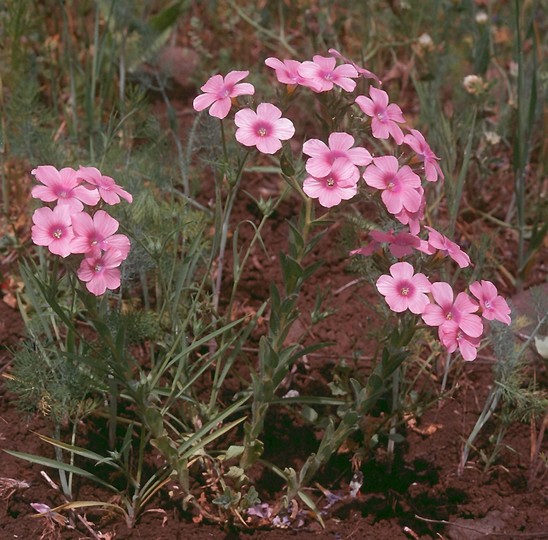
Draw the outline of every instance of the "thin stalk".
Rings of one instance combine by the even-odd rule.
[[[214,311],[217,312],[220,299],[220,295],[223,271],[224,262],[228,237],[228,229],[233,208],[242,178],[242,174],[245,163],[249,155],[249,151],[244,157],[237,173],[237,178],[235,183],[232,187],[225,206],[222,213],[220,241],[219,244],[219,254],[217,258],[217,273],[214,285],[213,304]],[[224,145],[224,135],[223,137],[223,147]],[[223,149],[226,153],[226,148]]]
[[[69,31],[65,4],[64,0],[59,0],[59,2],[61,9],[63,24],[63,31],[65,42],[65,55],[67,62],[69,74],[70,97],[70,107],[71,119],[70,126],[72,137],[77,140],[79,129],[78,113],[77,109],[78,105],[76,87],[74,64],[74,57],[73,57],[71,40]]]
[[[452,357],[451,353],[447,353],[446,358],[444,369],[444,372],[442,382],[440,390],[440,393],[443,394],[446,388],[448,377],[452,363]]]
[[[272,208],[270,213],[262,217],[261,221],[255,230],[254,235],[247,248],[245,254],[239,263],[240,272],[233,276],[233,286],[227,309],[227,313],[231,313],[232,307],[242,274],[254,246],[261,236],[261,232],[268,220],[270,216],[278,207],[284,199],[289,190],[285,189],[278,198]]]
[[[181,178],[183,186],[183,191],[181,194],[184,198],[192,204],[197,205],[190,196],[190,183],[188,175],[187,157],[185,157],[185,153],[177,132],[177,125],[176,114],[167,95],[164,85],[158,76],[156,79],[165,105],[167,110],[169,130],[175,145],[177,152],[179,168],[181,174]],[[194,124],[191,133],[191,141],[194,134]],[[187,156],[189,156],[191,147],[189,147]],[[221,130],[222,128],[222,119],[221,121]]]
[[[469,129],[469,134],[463,157],[462,165],[457,179],[455,189],[452,200],[451,199],[450,213],[449,236],[454,234],[458,212],[462,196],[462,192],[468,171],[472,152],[472,144],[474,139],[477,110],[474,109]]]
[[[92,57],[91,82],[88,92],[89,92],[87,109],[89,136],[90,156],[91,162],[95,161],[94,140],[93,136],[95,129],[95,109],[94,105],[98,75],[100,50],[99,35],[99,28],[100,10],[99,3],[96,3],[95,12],[93,36],[93,49],[94,53]]]
[[[78,422],[77,420],[72,422],[71,439],[71,445],[76,447],[76,435]],[[71,472],[69,472],[68,482],[70,493],[72,493],[72,487],[74,474]],[[74,460],[75,460],[75,456],[74,452],[70,452],[70,465],[73,466],[75,465]]]
[[[494,385],[489,394],[482,412],[466,442],[463,450],[458,468],[458,475],[462,475],[467,460],[474,441],[487,422],[493,414],[497,407],[501,397],[501,389],[496,385]]]
[[[400,406],[399,401],[401,366],[400,364],[395,370],[392,376],[392,411],[391,426],[389,432],[390,435],[387,446],[387,452],[389,471],[391,472],[394,455],[395,443],[394,436],[396,433],[396,428],[398,423],[397,412]]]
[[[527,128],[524,124],[525,119],[522,113],[524,101],[525,87],[524,67],[523,46],[522,48],[520,17],[520,4],[519,0],[515,0],[514,5],[514,11],[516,27],[516,41],[518,65],[517,86],[518,136],[515,141],[514,155],[515,165],[515,196],[517,215],[518,237],[518,268],[522,267],[525,249],[524,245],[525,215],[525,165],[527,160],[526,153],[526,149],[527,141],[523,139],[526,135]]]
[[[66,471],[65,471],[60,468],[58,469],[59,477],[63,493],[68,500],[72,500],[72,493],[70,489],[70,483],[67,479]],[[56,460],[60,463],[64,463],[62,453],[62,449],[54,445],[54,449]],[[54,438],[59,441],[61,441],[61,432],[60,427],[58,422],[56,422],[54,428]]]
[[[1,113],[0,124],[0,171],[2,191],[2,196],[3,212],[6,217],[9,214],[10,202],[9,188],[7,184],[7,178],[5,172],[5,158],[6,144],[5,140],[6,134],[6,124],[4,106],[4,102],[3,81],[1,73],[0,75],[0,109]]]

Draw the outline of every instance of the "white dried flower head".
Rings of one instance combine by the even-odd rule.
[[[482,93],[486,88],[486,84],[480,76],[476,75],[467,75],[463,81],[463,85],[466,91],[470,94],[474,95],[478,95]]]
[[[515,78],[518,76],[519,68],[519,67],[518,63],[514,61],[510,61],[508,67],[509,75]]]
[[[476,23],[480,25],[486,24],[488,21],[488,14],[484,11],[478,11],[475,17]]]
[[[430,51],[434,49],[434,43],[431,37],[428,33],[422,33],[418,38],[418,43],[421,48],[425,50],[429,50]]]
[[[492,145],[497,145],[501,140],[501,139],[500,135],[493,131],[485,131],[484,133],[484,137],[487,142],[488,143]]]

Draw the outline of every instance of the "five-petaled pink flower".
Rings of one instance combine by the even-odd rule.
[[[445,178],[438,162],[439,158],[431,149],[421,132],[415,129],[411,129],[409,134],[405,135],[403,142],[412,148],[417,155],[418,159],[423,162],[425,171],[425,177],[427,181],[434,182],[438,181],[438,177],[442,180]]]
[[[449,323],[456,323],[461,330],[467,335],[475,338],[480,336],[483,332],[483,325],[480,317],[474,314],[478,309],[478,305],[470,299],[466,293],[462,292],[458,294],[455,300],[452,287],[447,282],[437,282],[432,284],[431,293],[435,302],[427,305],[422,315],[423,320],[427,325],[441,327]]]
[[[304,61],[298,69],[299,75],[308,81],[308,85],[316,92],[322,92],[332,90],[334,85],[338,85],[345,90],[351,92],[356,88],[356,82],[352,79],[358,77],[358,73],[354,66],[350,64],[343,64],[336,67],[336,59],[331,57],[325,57],[318,55],[314,55],[312,61]]]
[[[355,102],[366,115],[372,118],[371,124],[373,136],[380,139],[388,139],[391,134],[395,141],[398,145],[403,142],[404,138],[403,132],[397,123],[404,123],[405,121],[403,114],[399,106],[395,104],[389,104],[388,93],[374,87],[370,87],[370,98],[365,96],[357,96]]]
[[[95,213],[93,217],[84,212],[79,213],[72,215],[72,221],[74,236],[72,243],[72,253],[98,254],[99,250],[106,251],[111,249],[115,249],[119,251],[123,259],[127,258],[130,248],[130,242],[127,236],[120,234],[115,234],[119,226],[119,222],[102,209]]]
[[[111,177],[103,175],[96,167],[83,167],[81,165],[77,173],[78,178],[96,187],[102,200],[109,205],[114,205],[119,203],[121,198],[125,199],[128,203],[132,203],[133,199],[132,195],[117,184]]]
[[[431,285],[427,277],[421,273],[414,274],[414,270],[411,264],[404,262],[394,263],[390,268],[390,275],[383,275],[378,278],[376,286],[380,293],[383,295],[391,310],[398,313],[402,312],[408,309],[415,314],[421,314],[429,303],[427,293],[430,291]]]
[[[367,167],[363,175],[364,180],[370,186],[382,190],[381,197],[388,211],[393,214],[397,214],[403,209],[411,212],[415,212],[419,210],[421,202],[421,195],[418,190],[421,186],[420,178],[406,165],[399,169],[398,159],[393,156],[383,156],[373,159],[373,164]]]
[[[450,354],[458,348],[464,360],[469,361],[475,360],[477,356],[477,350],[480,345],[480,337],[474,337],[467,334],[459,327],[457,323],[449,321],[448,323],[439,328],[439,332],[440,340]]]
[[[72,253],[72,242],[74,234],[72,229],[71,216],[72,211],[68,205],[57,205],[52,209],[48,207],[44,207],[36,209],[32,217],[33,225],[31,231],[31,236],[32,240],[36,245],[43,246],[47,246],[51,253],[65,257]]]
[[[344,132],[334,132],[329,135],[327,146],[323,141],[316,139],[311,139],[305,142],[303,146],[303,153],[311,157],[306,161],[306,170],[311,176],[319,178],[327,176],[331,169],[335,159],[346,159],[354,165],[364,166],[370,164],[372,160],[371,155],[367,149],[360,147],[351,148],[355,142],[354,137]]]
[[[414,249],[425,252],[426,246],[426,242],[422,240],[417,236],[404,231],[399,232],[394,234],[393,231],[386,232],[378,231],[371,231],[370,235],[375,241],[389,244],[389,250],[394,257],[400,258],[412,254]]]
[[[205,93],[196,97],[193,102],[193,106],[196,111],[201,111],[210,106],[209,114],[220,119],[224,119],[228,114],[230,110],[232,102],[232,98],[243,95],[253,95],[255,91],[254,86],[249,83],[236,84],[249,75],[249,71],[231,71],[224,78],[219,74],[212,76],[200,89]]]
[[[50,165],[42,165],[31,171],[31,172],[42,185],[34,186],[31,191],[32,197],[37,198],[45,202],[52,202],[57,201],[57,205],[65,205],[69,207],[72,212],[79,212],[83,210],[83,204],[94,205],[98,203],[100,196],[97,189],[89,189],[82,185],[77,173],[74,169],[68,167],[58,170],[54,167]]]
[[[121,275],[119,267],[124,257],[118,250],[112,249],[100,254],[93,254],[84,258],[81,263],[77,273],[80,280],[86,283],[87,289],[93,294],[97,296],[102,295],[107,289],[114,290],[120,286],[121,279]]]
[[[469,288],[472,293],[479,301],[483,317],[488,320],[497,320],[508,325],[512,322],[510,316],[511,311],[505,299],[499,295],[496,286],[491,282],[487,280],[481,280],[471,284]]]
[[[330,208],[339,204],[343,200],[348,200],[355,196],[357,192],[357,184],[359,180],[359,171],[351,162],[346,159],[340,158],[335,159],[329,172],[325,176],[317,178],[313,176],[306,177],[303,183],[303,190],[305,194],[312,198],[318,198],[319,203],[326,208]]]
[[[277,107],[269,103],[260,103],[257,108],[257,113],[248,108],[240,110],[236,113],[234,121],[238,128],[235,134],[236,139],[242,144],[246,146],[255,146],[260,152],[268,154],[273,154],[279,150],[282,146],[281,140],[288,140],[294,135],[295,131],[293,123],[288,119],[281,117],[282,113]]]
[[[301,62],[294,60],[284,60],[282,61],[274,57],[270,57],[265,60],[265,64],[269,67],[275,70],[276,77],[280,83],[293,87],[299,85],[308,87],[315,86],[301,76],[298,71],[301,65]]]
[[[443,255],[447,255],[451,258],[462,268],[469,266],[471,261],[468,255],[454,242],[453,242],[443,235],[431,227],[427,226],[425,228],[429,231],[428,244],[432,247],[431,255],[437,250]]]

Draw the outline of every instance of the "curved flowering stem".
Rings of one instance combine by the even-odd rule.
[[[277,41],[293,56],[297,56],[297,52],[287,41],[284,34],[278,35],[264,27],[260,25],[245,13],[243,9],[237,5],[237,3],[232,0],[228,0],[229,5],[235,10],[242,19],[253,27],[258,31],[268,37]]]

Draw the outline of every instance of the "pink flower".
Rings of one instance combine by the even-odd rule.
[[[399,258],[407,256],[413,253],[413,249],[424,251],[426,243],[415,235],[402,231],[394,234],[392,230],[386,232],[374,230],[368,234],[374,240],[370,244],[350,252],[350,255],[359,254],[367,256],[373,253],[384,243],[388,243],[390,252],[394,257]]]
[[[497,320],[508,325],[512,322],[510,316],[511,311],[505,299],[499,295],[496,287],[492,282],[485,280],[481,280],[471,284],[469,288],[472,293],[479,301],[483,317],[488,320]]]
[[[83,204],[94,205],[98,203],[100,197],[97,189],[89,189],[81,185],[81,181],[78,177],[77,172],[73,169],[68,167],[64,168],[59,171],[54,167],[50,165],[42,165],[31,171],[31,172],[42,185],[34,186],[31,191],[32,197],[37,198],[45,202],[52,202],[57,201],[57,205],[65,205],[69,207],[72,212],[79,212],[83,210]]]
[[[369,236],[374,240],[370,244],[354,250],[350,252],[350,255],[371,255],[383,244],[388,244],[390,252],[395,258],[405,257],[413,252],[413,248],[423,252],[425,241],[414,235],[403,231],[395,234],[393,230],[387,232],[381,231],[370,231]]]
[[[395,234],[391,230],[388,233],[380,231],[371,231],[370,235],[375,241],[389,244],[389,250],[394,257],[399,258],[412,254],[414,249],[421,251],[424,251],[426,242],[425,242],[415,235],[402,231]]]
[[[395,104],[389,104],[388,93],[374,87],[370,87],[370,94],[371,98],[364,96],[358,96],[355,101],[364,113],[372,118],[371,124],[373,136],[380,139],[388,139],[391,134],[395,141],[398,145],[403,142],[404,136],[402,131],[398,124],[405,122],[401,108]]]
[[[331,170],[326,176],[318,178],[311,176],[306,178],[303,183],[303,190],[305,194],[312,198],[318,198],[321,205],[328,208],[338,205],[343,200],[348,200],[355,196],[357,192],[357,184],[359,180],[359,171],[351,162],[345,159],[338,158],[334,160]]]
[[[311,157],[306,161],[306,169],[309,174],[315,177],[319,178],[327,176],[330,171],[335,159],[344,159],[349,161],[354,165],[368,165],[372,160],[371,154],[364,148],[358,147],[352,148],[355,142],[352,136],[343,132],[334,132],[329,135],[328,142],[329,147],[323,142],[317,139],[311,139],[305,142],[303,146],[303,153]]]
[[[462,268],[466,267],[470,265],[470,257],[464,252],[461,249],[455,242],[453,242],[443,235],[431,227],[427,226],[425,228],[429,231],[428,244],[435,250],[439,250],[443,255],[447,255],[450,257]]]
[[[436,303],[428,304],[422,314],[423,321],[428,325],[441,327],[449,322],[456,323],[461,330],[467,335],[475,338],[480,336],[483,332],[483,325],[479,316],[473,314],[478,310],[478,305],[470,299],[466,293],[462,292],[458,294],[454,302],[453,299],[454,295],[450,284],[443,282],[432,283],[431,293]]]
[[[239,128],[235,134],[236,139],[242,144],[246,146],[255,146],[260,152],[268,154],[274,154],[282,147],[281,140],[288,140],[294,135],[295,131],[293,123],[288,119],[281,117],[281,111],[275,106],[269,103],[260,103],[257,108],[257,113],[248,108],[238,111],[235,116],[235,123]]]
[[[32,240],[36,245],[43,246],[47,246],[51,253],[65,257],[72,253],[72,246],[73,232],[71,222],[71,210],[69,205],[57,205],[53,210],[48,207],[44,207],[36,209],[32,217],[33,225],[31,231]]]
[[[345,90],[350,92],[355,89],[356,83],[352,78],[358,77],[358,73],[354,66],[348,64],[344,64],[336,67],[336,58],[326,57],[315,55],[312,61],[306,61],[302,63],[298,70],[300,76],[309,81],[310,87],[317,92],[322,92],[332,90],[334,85],[338,85]]]
[[[291,86],[295,86],[299,85],[309,87],[316,87],[316,85],[312,84],[301,76],[298,71],[302,63],[295,60],[284,60],[282,61],[274,57],[270,57],[265,60],[265,64],[269,67],[275,70],[276,76],[279,82]]]
[[[426,206],[426,200],[424,196],[424,189],[422,187],[416,188],[421,200],[419,208],[416,212],[410,212],[404,208],[394,216],[399,222],[407,226],[408,224],[411,234],[418,235],[420,231],[420,223],[424,218],[424,214]],[[424,253],[431,254],[433,253],[427,242],[423,242],[421,245],[421,249]]]
[[[464,360],[469,361],[475,360],[477,356],[477,350],[480,345],[480,338],[467,335],[455,322],[450,321],[439,328],[440,340],[450,353],[454,352],[458,348]]]
[[[242,95],[253,95],[255,90],[252,84],[248,83],[235,84],[249,75],[249,71],[230,71],[224,79],[220,74],[212,76],[200,89],[205,93],[196,97],[193,102],[193,106],[196,111],[201,111],[211,106],[209,114],[220,119],[224,119],[228,114],[230,110],[232,102],[232,98]]]
[[[356,70],[361,77],[374,79],[376,81],[380,84],[382,84],[378,77],[374,73],[359,66],[355,63],[342,55],[340,52],[333,48],[330,48],[328,51],[329,54],[337,59],[341,60],[347,64],[351,64]]]
[[[86,282],[87,289],[93,294],[97,296],[102,295],[107,289],[113,290],[119,287],[121,282],[119,266],[124,258],[119,251],[113,249],[107,251],[102,254],[93,254],[84,258],[77,272],[78,277],[81,281]]]
[[[398,313],[402,312],[408,309],[415,314],[421,314],[429,303],[427,293],[430,291],[431,285],[427,277],[421,273],[414,274],[414,270],[411,264],[404,262],[394,263],[390,268],[390,276],[386,275],[380,276],[376,282],[376,286],[380,293],[383,295],[391,310]]]
[[[127,257],[130,247],[130,242],[127,236],[120,234],[115,234],[119,226],[119,222],[103,210],[99,210],[94,214],[93,218],[85,212],[77,213],[72,216],[73,231],[75,236],[72,243],[72,252],[75,253],[97,254],[100,250],[106,251],[111,249],[115,249],[119,251],[123,259]]]
[[[441,158],[436,156],[429,146],[421,132],[415,129],[410,129],[411,133],[405,135],[403,141],[414,150],[420,160],[424,163],[425,175],[426,180],[432,182],[436,182],[439,178],[443,180],[444,176],[442,171],[437,161]]]
[[[373,241],[361,247],[351,251],[349,253],[350,256],[355,255],[370,256],[378,250],[382,245],[378,242]]]
[[[381,197],[388,211],[393,214],[397,214],[403,209],[412,212],[418,211],[421,203],[421,197],[420,192],[416,190],[421,187],[421,182],[419,177],[413,172],[409,166],[403,166],[400,170],[398,167],[398,160],[393,156],[382,156],[373,160],[373,164],[366,169],[363,175],[364,180],[370,186],[382,190]]]
[[[77,173],[78,179],[83,180],[96,187],[102,200],[106,203],[110,205],[118,204],[122,198],[131,204],[133,200],[132,195],[121,187],[110,177],[102,175],[100,171],[94,167],[83,167],[81,165]]]

